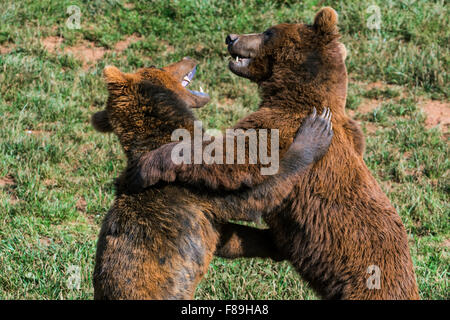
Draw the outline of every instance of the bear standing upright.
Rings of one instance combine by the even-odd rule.
[[[332,110],[334,135],[329,152],[300,178],[293,191],[280,206],[264,217],[272,232],[277,246],[319,295],[327,299],[420,299],[409,249],[406,231],[398,214],[371,174],[363,160],[364,138],[358,125],[345,114],[345,107],[348,81],[345,63],[346,49],[339,41],[340,36],[337,27],[338,15],[332,8],[325,7],[318,12],[312,25],[302,24],[282,24],[274,26],[262,33],[243,35],[230,34],[226,40],[231,58],[229,67],[232,72],[257,83],[260,90],[262,100],[258,110],[238,122],[235,128],[279,128],[281,155],[286,151],[294,136],[297,123],[307,116],[313,107],[319,110],[328,107]],[[205,184],[211,188],[238,188],[250,180],[254,182],[264,179],[260,174],[259,165],[235,165],[232,171],[222,165],[205,165],[201,168],[187,165],[174,165],[169,158],[171,148],[166,146],[142,157],[139,169],[143,184],[156,178],[171,181],[176,177],[180,181],[195,184]],[[236,243],[245,243],[245,238],[254,232],[249,228],[240,233]],[[161,173],[156,177],[149,173],[149,167],[159,167]],[[167,173],[172,173],[172,178],[167,180]],[[167,160],[155,162],[154,158]]]
[[[332,133],[329,110],[319,117],[315,112],[303,122],[291,147],[280,162],[280,173],[271,177],[254,188],[231,193],[214,193],[177,184],[164,183],[145,189],[131,187],[133,179],[129,174],[141,155],[170,141],[173,131],[182,128],[192,133],[195,118],[190,108],[204,106],[209,100],[208,95],[186,88],[195,74],[196,60],[185,58],[178,62],[162,68],[143,68],[132,74],[124,73],[114,67],[105,67],[104,72],[109,94],[106,109],[93,114],[92,123],[97,130],[103,132],[113,132],[118,138],[127,157],[127,167],[116,181],[116,191],[114,203],[104,219],[97,244],[96,261],[93,279],[95,299],[192,299],[197,285],[206,272],[222,232],[233,232],[234,228],[240,229],[239,225],[226,222],[230,219],[239,220],[254,220],[259,213],[272,208],[291,192],[297,178],[326,152],[331,141]],[[272,247],[266,232],[254,233],[252,241],[256,243],[267,243],[267,247]],[[270,252],[253,252],[249,248],[242,253],[246,255],[268,256]],[[278,195],[278,199],[271,199],[266,196],[269,192]]]

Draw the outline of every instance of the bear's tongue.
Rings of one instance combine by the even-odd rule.
[[[187,87],[193,78],[196,72],[196,66],[183,78],[182,83],[182,85],[183,87]]]

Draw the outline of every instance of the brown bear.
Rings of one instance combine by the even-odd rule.
[[[258,110],[238,122],[235,128],[279,128],[281,154],[287,151],[296,131],[297,124],[309,114],[314,106],[318,110],[328,107],[332,110],[334,135],[330,148],[326,155],[301,176],[293,191],[279,207],[264,216],[279,249],[290,261],[299,273],[322,298],[329,299],[420,299],[409,249],[406,231],[398,214],[366,166],[363,159],[364,137],[356,122],[349,118],[345,111],[348,78],[345,63],[345,48],[339,41],[340,36],[337,27],[338,15],[332,8],[325,7],[316,14],[313,24],[278,24],[261,33],[245,35],[230,34],[226,40],[231,58],[229,69],[236,75],[250,79],[258,84],[262,100]],[[235,165],[232,170],[216,164],[199,166],[177,165],[171,162],[169,157],[173,143],[141,157],[141,162],[135,167],[145,186],[161,179],[169,182],[174,179],[193,184],[203,184],[211,188],[238,188],[242,185],[259,183],[263,178],[260,174],[260,165]],[[256,231],[250,228],[241,229],[239,234],[232,234],[224,245],[228,249],[231,242],[238,257],[240,246]]]
[[[206,94],[185,88],[192,79],[197,64],[193,59],[185,58],[179,62],[161,69],[153,67],[141,69],[133,74],[123,73],[114,67],[105,67],[104,74],[109,93],[106,109],[93,115],[92,120],[93,126],[100,132],[114,132],[118,137],[128,160],[127,168],[116,181],[116,196],[112,207],[104,219],[98,239],[95,268],[93,280],[96,299],[192,299],[197,285],[206,272],[220,237],[220,232],[232,233],[233,225],[240,231],[240,226],[226,222],[230,219],[251,221],[258,217],[258,213],[273,209],[278,204],[291,192],[296,180],[314,162],[322,157],[331,142],[332,133],[329,110],[320,116],[316,116],[315,112],[303,122],[291,147],[280,162],[280,171],[253,189],[248,188],[232,193],[213,193],[200,188],[188,188],[180,184],[161,183],[151,188],[134,188],[133,178],[129,174],[141,155],[169,142],[173,131],[180,128],[186,128],[192,133],[195,119],[189,108],[203,106],[210,99]],[[251,243],[265,243],[268,249],[272,245],[263,231],[252,238]],[[241,247],[243,255],[270,255],[260,250],[253,252],[245,245]],[[278,200],[269,199],[266,195],[270,192],[277,196]]]

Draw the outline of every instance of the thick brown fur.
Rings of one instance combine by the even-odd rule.
[[[189,108],[202,106],[208,99],[194,95],[180,85],[182,77],[197,64],[191,59],[184,59],[165,68],[144,68],[133,74],[124,74],[114,67],[105,67],[104,74],[109,93],[106,109],[93,115],[92,124],[100,132],[115,132],[128,158],[127,168],[116,181],[116,196],[112,207],[104,219],[98,241],[93,281],[96,299],[192,299],[196,286],[205,273],[212,258],[223,229],[224,238],[229,238],[231,248],[233,243],[233,229],[240,230],[240,226],[226,222],[230,219],[251,221],[258,217],[259,213],[278,205],[290,193],[298,178],[310,164],[319,159],[326,151],[331,141],[332,133],[329,117],[321,117],[313,115],[305,120],[292,146],[280,164],[280,173],[268,179],[253,189],[243,189],[233,193],[213,193],[201,188],[189,189],[178,183],[170,184],[162,183],[147,189],[133,189],[133,177],[130,173],[142,155],[170,141],[172,132],[179,128],[187,128],[192,134],[194,117]],[[246,255],[267,257],[276,255],[269,246],[258,251],[245,251]],[[272,200],[266,195],[270,192],[278,198]],[[221,252],[226,255],[227,251],[225,246]],[[260,231],[267,235],[270,231]]]
[[[345,108],[348,81],[343,52],[337,27],[337,14],[332,8],[324,8],[316,16],[313,25],[299,24],[281,24],[270,28],[262,34],[242,35],[230,35],[227,39],[228,49],[233,58],[237,56],[243,58],[240,62],[230,60],[230,69],[238,75],[246,77],[258,84],[262,99],[259,109],[237,123],[236,128],[280,128],[280,152],[287,150],[296,131],[296,124],[306,117],[314,106],[319,111],[326,107],[332,109],[334,136],[328,153],[300,178],[293,191],[279,207],[264,216],[265,220],[270,227],[276,246],[292,263],[300,274],[321,297],[328,299],[418,299],[419,295],[409,249],[406,231],[398,214],[371,174],[363,159],[364,147],[364,138],[358,124],[347,116]],[[236,188],[248,181],[256,182],[261,180],[258,165],[235,165],[232,172],[220,165],[205,165],[201,168],[166,165],[165,169],[173,173],[179,180],[194,184],[199,183],[206,184],[211,188]],[[380,289],[369,284],[374,266],[380,271]],[[244,241],[236,232],[231,237],[238,256]],[[152,161],[152,155],[146,155],[147,167]],[[249,230],[241,233],[253,241]]]

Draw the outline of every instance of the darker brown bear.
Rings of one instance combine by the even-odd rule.
[[[280,206],[265,216],[265,220],[272,230],[278,248],[292,263],[300,274],[325,299],[418,299],[419,297],[405,229],[398,214],[366,166],[362,157],[364,150],[364,138],[358,126],[345,112],[347,88],[347,73],[345,65],[345,48],[339,41],[336,12],[330,8],[325,8],[318,12],[312,25],[302,24],[282,24],[272,27],[260,34],[240,35],[230,34],[226,41],[232,59],[228,65],[232,72],[256,82],[259,87],[262,99],[259,110],[238,122],[235,128],[279,128],[281,153],[287,150],[296,130],[296,124],[307,116],[313,106],[319,110],[328,107],[332,110],[334,137],[328,153],[300,178],[293,191]],[[254,183],[262,179],[257,165],[235,166],[232,172],[217,165],[205,165],[201,168],[184,165],[176,167],[168,158],[166,148],[144,156],[140,165],[143,180],[164,179],[163,174],[149,178],[147,168],[155,165],[153,158],[163,158],[167,160],[160,165],[162,173],[172,172],[181,181],[206,184],[212,188],[224,187],[234,189],[250,180]],[[238,248],[253,231],[249,228],[233,236]]]
[[[181,184],[162,183],[147,189],[133,188],[134,182],[131,173],[142,155],[170,141],[172,132],[183,127],[192,133],[195,119],[189,108],[203,106],[209,99],[208,95],[185,88],[192,79],[196,64],[194,60],[186,58],[165,68],[144,68],[133,74],[124,74],[114,67],[107,67],[104,71],[109,93],[106,110],[96,113],[92,119],[93,127],[102,132],[114,132],[118,137],[128,160],[127,168],[116,181],[116,196],[112,207],[104,219],[98,241],[93,281],[96,299],[192,299],[196,286],[205,273],[211,260],[222,231],[226,234],[233,234],[234,224],[225,222],[230,219],[239,220],[253,220],[258,214],[279,204],[291,191],[296,181],[309,165],[320,158],[326,151],[331,141],[332,134],[329,111],[321,116],[312,115],[304,121],[293,144],[280,163],[280,173],[268,179],[253,189],[243,189],[233,194],[208,192],[200,188],[194,189],[185,187]],[[271,247],[270,239],[264,231],[253,235],[252,242],[267,243],[267,248]],[[260,250],[255,252],[245,246],[240,247],[245,255],[269,255]],[[278,200],[271,199],[266,196],[269,192],[275,194]]]

